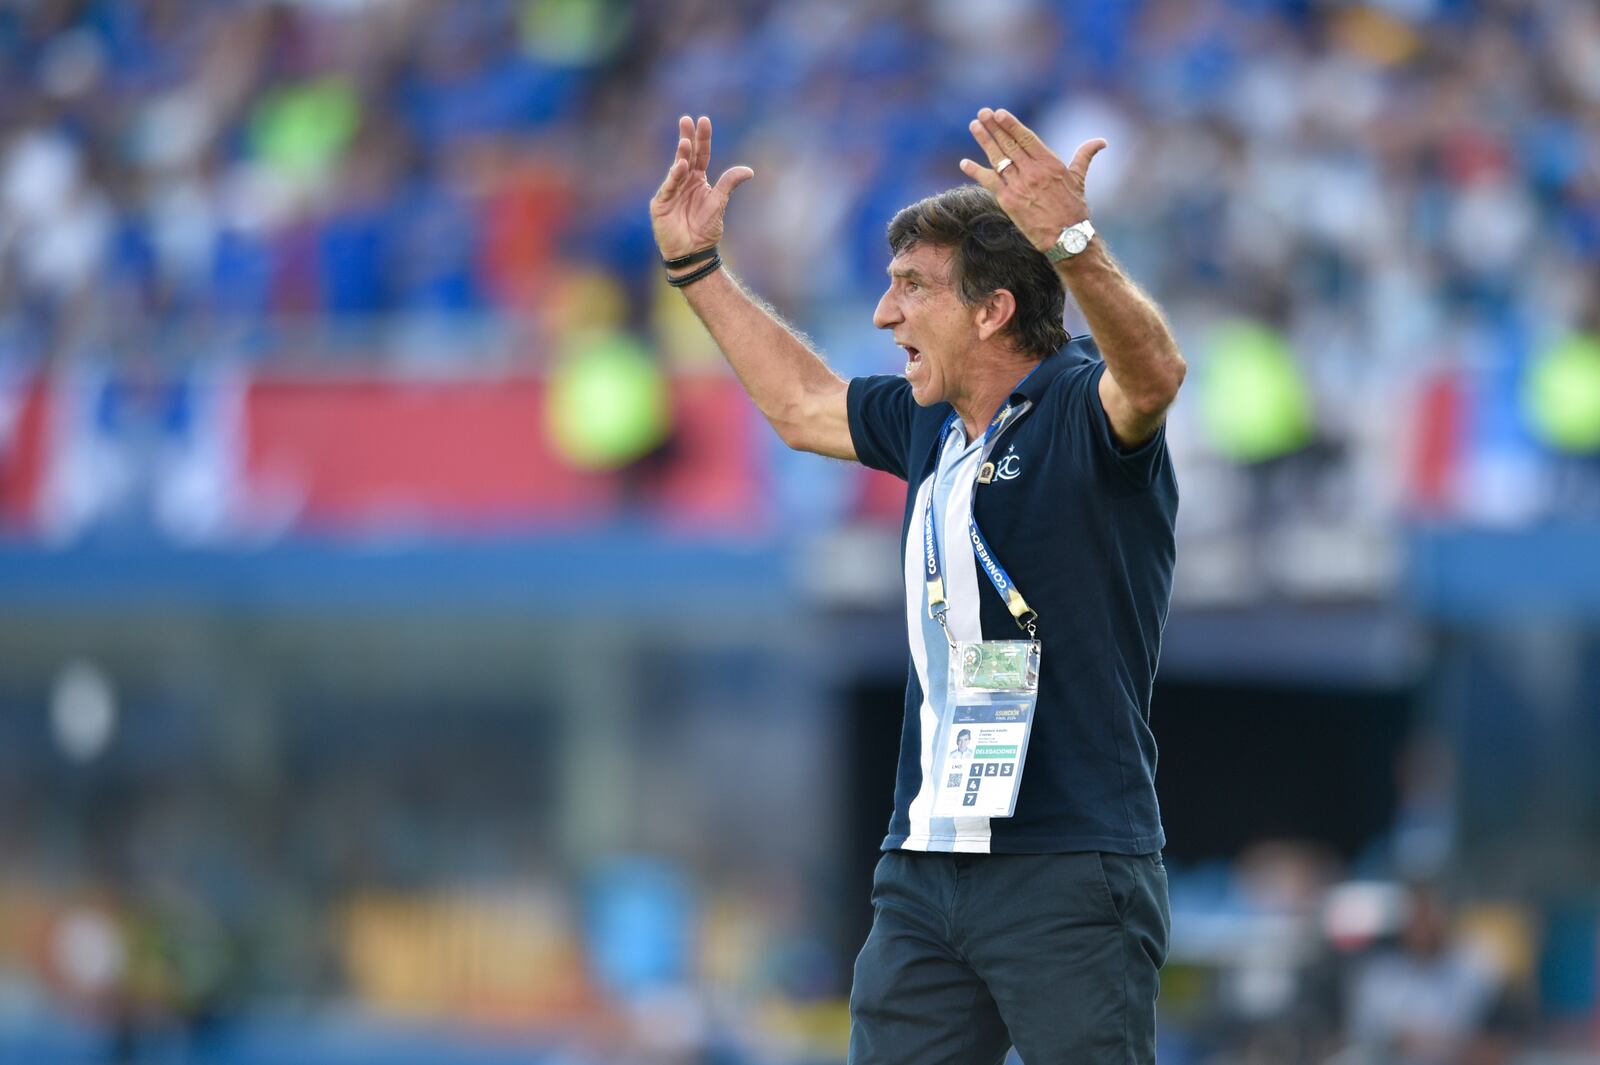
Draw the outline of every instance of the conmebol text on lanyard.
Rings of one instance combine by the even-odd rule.
[[[1020,627],[1027,631],[1030,638],[1036,637],[1037,614],[1029,606],[988,545],[977,524],[975,513],[976,490],[972,494],[972,509],[969,513],[968,532],[976,558]],[[949,630],[946,617],[948,607],[945,597],[941,554],[934,515],[934,493],[931,489],[924,516],[924,547],[929,615],[940,624],[952,646],[956,643]],[[1032,406],[1025,400],[1018,404],[1006,403],[997,413],[984,433],[979,465],[980,471],[1001,434]],[[942,446],[958,416],[954,411],[942,428],[939,438]]]

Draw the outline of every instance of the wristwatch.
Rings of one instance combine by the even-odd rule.
[[[1056,263],[1076,255],[1085,250],[1095,235],[1095,231],[1090,221],[1086,219],[1063,229],[1055,244],[1044,252],[1049,262]]]

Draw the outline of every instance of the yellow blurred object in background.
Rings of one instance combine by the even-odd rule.
[[[1581,334],[1567,338],[1537,358],[1525,377],[1522,398],[1523,411],[1534,434],[1547,446],[1558,451],[1575,454],[1600,453],[1600,338],[1592,334]]]
[[[664,441],[670,428],[670,400],[667,380],[643,345],[625,334],[612,331],[582,332],[571,338],[551,376],[547,399],[549,432],[558,451],[570,462],[585,469],[606,470],[621,468],[645,456]]]
[[[1221,455],[1241,463],[1263,462],[1295,452],[1312,440],[1312,415],[1306,380],[1283,334],[1257,322],[1237,320],[1220,325],[1213,333],[1200,378],[1200,407],[1209,440]]]

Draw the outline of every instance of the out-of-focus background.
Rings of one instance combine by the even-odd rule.
[[[645,211],[685,112],[715,117],[715,166],[754,166],[729,215],[726,260],[849,374],[896,371],[900,353],[870,326],[895,209],[956,182],[977,107],[1010,106],[1060,151],[1105,135],[1088,188],[1099,230],[1168,312],[1192,369],[1168,431],[1183,494],[1177,586],[1154,703],[1175,927],[1162,998],[1162,1062],[1463,1065],[1600,1061],[1600,6],[1590,0],[1037,0],[757,3],[596,0],[9,0],[0,10],[0,1061],[13,1064],[821,1065],[843,1061],[850,963],[869,922],[868,879],[888,814],[905,660],[896,557],[902,485],[856,467],[783,451],[659,270]]]

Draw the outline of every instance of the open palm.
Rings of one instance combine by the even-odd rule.
[[[711,151],[712,126],[709,117],[701,116],[696,124],[688,115],[679,119],[679,139],[674,160],[663,182],[651,201],[650,210],[654,235],[664,259],[675,259],[718,243],[722,237],[724,215],[732,189],[755,175],[753,169],[738,165],[725,171],[714,185],[709,182],[707,173]]]
[[[993,170],[963,158],[959,168],[995,195],[1000,206],[1040,252],[1054,245],[1063,227],[1090,218],[1085,193],[1087,171],[1094,156],[1108,145],[1104,138],[1095,138],[1080,144],[1069,163],[1063,161],[1036,134],[1006,109],[982,108],[968,128],[986,154]]]

